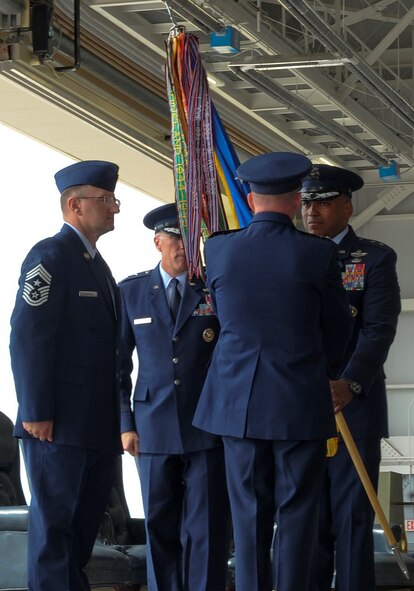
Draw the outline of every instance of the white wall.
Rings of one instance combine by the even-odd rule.
[[[59,196],[53,176],[56,171],[74,162],[74,160],[0,124],[0,135],[1,157],[0,161],[2,220],[0,238],[0,251],[2,255],[2,272],[3,282],[0,312],[0,357],[1,361],[0,382],[0,410],[15,421],[17,406],[9,356],[9,320],[14,304],[21,263],[31,246],[40,239],[55,234],[63,224]],[[151,268],[160,260],[153,244],[153,232],[142,226],[142,219],[146,212],[161,204],[156,200],[119,182],[115,194],[122,202],[121,211],[116,217],[116,230],[100,238],[98,248],[110,266],[117,281],[133,273]],[[132,456],[124,456],[124,469],[125,489],[131,512],[135,517],[143,514],[137,474]],[[25,494],[30,498],[25,481]],[[116,153],[112,157],[116,163]]]

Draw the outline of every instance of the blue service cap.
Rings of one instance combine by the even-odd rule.
[[[345,194],[352,198],[352,192],[360,189],[364,184],[364,180],[357,174],[344,168],[321,164],[314,164],[310,174],[302,180],[301,196],[302,202],[311,201],[328,201],[334,199],[340,195]]]
[[[73,186],[82,185],[89,185],[113,192],[115,188],[118,177],[119,166],[111,162],[96,160],[89,160],[75,163],[57,172],[54,177],[58,188],[61,194],[66,189]]]
[[[147,228],[155,230],[156,233],[161,231],[178,236],[182,235],[181,234],[178,218],[177,208],[175,203],[171,203],[156,208],[145,215],[143,222]]]
[[[301,184],[301,179],[312,169],[312,163],[308,158],[300,154],[287,152],[276,152],[261,155],[251,158],[238,167],[237,172],[238,178],[249,183],[252,192],[260,194],[274,195],[286,193],[300,188]]]

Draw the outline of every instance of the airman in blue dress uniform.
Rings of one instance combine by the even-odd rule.
[[[144,219],[144,224],[155,231],[154,243],[161,254],[161,262],[155,269],[132,276],[120,283],[122,308],[121,335],[121,426],[124,449],[136,457],[141,485],[146,522],[148,591],[224,591],[227,561],[229,513],[222,444],[219,438],[193,427],[192,420],[211,356],[219,334],[219,324],[211,305],[209,293],[201,279],[187,277],[187,264],[175,204],[166,204],[148,213]],[[133,390],[131,381],[132,355],[135,348],[138,356],[138,376]],[[133,399],[133,413],[131,409],[131,394]]]
[[[400,305],[400,295],[396,271],[396,254],[391,248],[382,243],[357,236],[348,222],[352,214],[352,193],[363,186],[363,178],[349,170],[327,165],[316,165],[302,184],[302,215],[306,229],[313,234],[330,237],[338,246],[338,253],[343,281],[354,317],[354,327],[338,380],[331,382],[335,412],[342,411],[375,488],[377,487],[381,453],[380,438],[388,436],[386,391],[383,365],[395,335]],[[334,570],[334,550],[336,549],[336,589],[343,591],[375,591],[375,577],[372,530],[374,518],[373,510],[344,443],[340,439],[338,453],[333,458],[327,458],[320,518],[319,549],[316,565],[316,582],[311,591],[330,591]]]
[[[15,306],[11,320],[10,352],[18,402],[15,436],[22,438],[25,461],[31,492],[28,551],[28,585],[30,591],[84,591],[90,588],[82,569],[88,562],[113,482],[118,455],[122,452],[119,425],[119,401],[116,370],[118,297],[117,287],[109,269],[96,249],[98,237],[114,228],[114,215],[119,212],[119,203],[113,194],[118,176],[118,165],[103,161],[83,161],[67,167],[55,174],[56,184],[61,193],[61,206],[65,223],[59,233],[36,244],[23,262]]]
[[[299,206],[301,180],[311,169],[311,161],[298,153],[270,153],[253,158],[238,167],[238,177],[250,183],[249,205],[255,216],[246,228],[216,234],[206,241],[205,250],[208,283],[214,308],[220,321],[221,331],[195,415],[194,425],[223,438],[236,553],[236,591],[308,591],[318,522],[317,515],[327,439],[336,431],[328,378],[336,377],[351,330],[352,320],[342,284],[334,245],[328,240],[297,231],[292,220]],[[270,557],[273,546],[273,577]]]

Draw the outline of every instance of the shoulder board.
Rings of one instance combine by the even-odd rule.
[[[307,237],[320,240],[329,242],[333,245],[333,241],[329,238],[324,236],[320,236],[315,234],[312,234],[302,230],[297,229],[298,232],[303,235]]]
[[[119,285],[123,285],[122,284],[135,279],[143,277],[148,277],[152,272],[152,270],[148,270],[146,271],[140,272],[127,277],[119,282]]]
[[[244,228],[240,228],[236,229],[233,229],[218,231],[211,234],[208,238],[209,239],[220,235],[224,235],[234,233],[239,231],[243,229]]]
[[[391,247],[384,243],[372,239],[368,239],[360,236],[357,236],[357,240],[362,243],[366,245],[377,247],[384,250],[389,250],[392,248]]]

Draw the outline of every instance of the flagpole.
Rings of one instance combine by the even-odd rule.
[[[341,434],[365,490],[370,501],[372,507],[377,515],[387,541],[394,555],[403,574],[409,581],[409,576],[406,565],[401,555],[397,542],[378,499],[376,493],[354,441],[342,412],[338,412],[335,416],[338,429]]]

